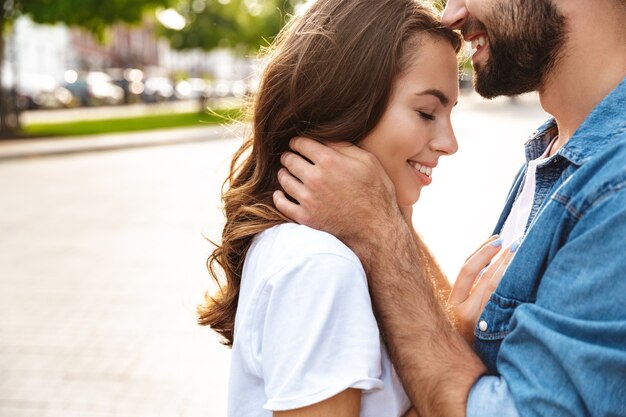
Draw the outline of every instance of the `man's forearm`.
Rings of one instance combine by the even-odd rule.
[[[368,274],[374,307],[383,330],[391,357],[410,397],[422,417],[437,416],[465,416],[467,398],[472,385],[486,370],[481,361],[452,326],[434,291],[428,267],[424,267],[423,254],[428,252],[419,238],[415,239],[403,219],[398,214],[391,225],[376,231],[370,243],[361,242],[357,252],[362,258],[367,257],[366,268]]]
[[[435,294],[439,301],[440,305],[445,306],[450,295],[451,289],[450,283],[432,254],[425,244],[423,242],[411,224],[408,225],[417,247],[420,268],[423,272],[425,276],[429,278],[433,286]]]

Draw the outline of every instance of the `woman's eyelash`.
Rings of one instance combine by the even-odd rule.
[[[419,115],[424,119],[431,121],[435,120],[435,116],[425,112],[419,111]]]

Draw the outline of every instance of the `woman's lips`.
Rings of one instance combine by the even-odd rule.
[[[432,183],[432,175],[433,169],[432,167],[428,167],[416,161],[409,160],[408,163],[413,169],[416,175],[419,179],[424,185],[428,185]]]

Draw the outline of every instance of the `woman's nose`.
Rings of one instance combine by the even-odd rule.
[[[431,145],[434,151],[441,153],[445,155],[452,155],[458,151],[458,143],[453,129],[451,125],[446,127],[445,131],[441,132],[440,136],[431,143]]]

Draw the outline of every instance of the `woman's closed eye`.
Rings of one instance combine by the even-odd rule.
[[[428,121],[433,121],[437,118],[434,115],[427,112],[422,111],[418,111],[418,113],[420,116],[422,118]]]

